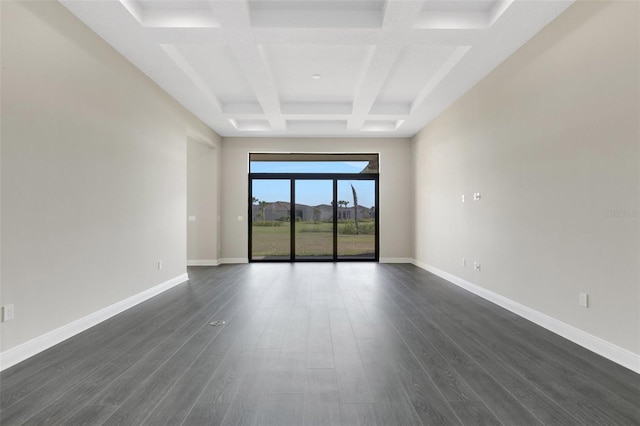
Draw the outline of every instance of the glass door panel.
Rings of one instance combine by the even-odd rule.
[[[376,259],[376,220],[377,216],[376,195],[376,180],[338,180],[337,185],[338,222],[337,237],[337,259]]]
[[[295,260],[333,260],[333,180],[301,180],[295,179]]]
[[[291,238],[290,213],[291,187],[290,180],[262,179],[252,179],[251,231],[251,258],[255,260],[291,260]]]

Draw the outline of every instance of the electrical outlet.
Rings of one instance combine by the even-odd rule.
[[[461,202],[464,203],[465,201],[465,195],[463,195],[465,194],[461,195]]]
[[[3,307],[2,308],[2,321],[4,322],[12,320],[14,317],[14,304],[10,304]]]
[[[163,269],[162,268],[162,261],[159,260],[157,264],[158,271],[159,270]]]
[[[589,295],[586,293],[579,293],[579,305],[586,308],[589,306]]]
[[[481,199],[481,195],[480,192],[477,192],[473,194],[473,200],[476,201],[480,200]]]
[[[480,271],[481,270],[481,266],[479,262],[474,262],[474,268],[476,271]]]

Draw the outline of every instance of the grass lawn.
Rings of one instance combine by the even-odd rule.
[[[296,222],[296,256],[332,256],[333,248],[332,223]],[[290,228],[289,223],[284,223],[280,226],[252,226],[252,257],[257,259],[267,256],[288,256],[290,252]],[[346,235],[340,233],[341,225],[339,223],[338,246],[338,256],[355,256],[370,255],[372,258],[375,251],[375,235]]]

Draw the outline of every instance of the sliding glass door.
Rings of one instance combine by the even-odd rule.
[[[378,261],[378,177],[367,175],[323,174],[257,174],[250,174],[250,194],[249,261],[322,261],[359,260]]]
[[[363,180],[343,179],[337,181],[338,213],[337,236],[337,259],[376,259],[376,194],[376,181],[372,179]]]
[[[377,261],[379,254],[378,190],[379,180],[379,155],[374,153],[335,154],[321,153],[250,153],[249,161],[249,261]]]
[[[333,181],[326,179],[319,180],[301,179],[296,179],[294,192],[295,200],[295,221],[294,225],[295,239],[295,247],[294,256],[295,260],[333,260],[334,243],[333,222]]]
[[[291,247],[290,206],[289,202],[291,195],[291,183],[289,179],[257,179],[251,181],[251,200],[250,215],[251,249],[250,258],[254,260],[290,260]]]

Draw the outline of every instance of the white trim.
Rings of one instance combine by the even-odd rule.
[[[420,261],[413,259],[413,264],[481,297],[571,341],[616,363],[635,372],[640,374],[640,355],[602,339],[547,315],[456,276]]]
[[[213,149],[217,149],[216,143],[211,139],[203,135],[197,131],[191,128],[187,128],[186,131],[187,138],[192,140],[203,144]]]
[[[413,259],[409,258],[384,258],[382,256],[379,260],[380,263],[396,263],[409,264],[413,263]]]
[[[144,291],[56,329],[8,350],[4,352],[0,353],[0,371],[4,370],[86,330],[128,309],[188,280],[188,274],[184,273]]]
[[[219,261],[220,264],[236,264],[249,263],[248,258],[221,258]]]
[[[212,260],[187,260],[187,266],[217,266],[221,263],[216,259]]]

